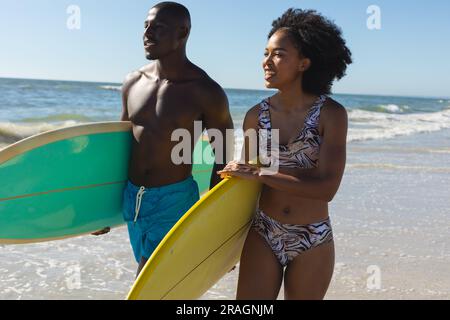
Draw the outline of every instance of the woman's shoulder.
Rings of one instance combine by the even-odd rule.
[[[256,117],[258,118],[261,113],[261,111],[264,111],[270,108],[269,101],[270,98],[266,98],[262,100],[262,101],[255,105],[247,111],[247,116],[250,117]]]
[[[263,100],[262,102],[259,103],[255,105],[247,111],[244,122],[244,127],[247,128],[258,128],[258,126],[260,118],[261,113]]]
[[[246,115],[251,117],[254,116],[258,116],[260,112],[261,108],[261,103],[260,103],[258,104],[257,104],[252,107],[247,111]]]
[[[324,103],[321,110],[320,121],[320,132],[323,132],[324,128],[332,127],[336,127],[347,128],[348,124],[348,114],[346,108],[338,102],[331,98],[328,98]]]
[[[348,116],[347,111],[345,107],[335,100],[329,97],[325,100],[325,101],[322,107],[321,114],[321,116],[328,119],[329,118],[343,118],[347,119]]]

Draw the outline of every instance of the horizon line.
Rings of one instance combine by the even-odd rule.
[[[348,95],[361,96],[384,97],[411,98],[434,99],[450,99],[450,96],[422,96],[406,95],[398,94],[400,95],[390,94],[380,94],[362,93],[358,93],[332,92],[331,95]],[[77,80],[57,79],[31,78],[19,77],[1,76],[0,74],[0,79],[22,80],[43,81],[66,82],[92,83],[103,84],[107,84],[122,85],[122,82],[99,81],[85,80]],[[251,88],[243,88],[221,87],[225,90],[233,90],[256,91],[265,91],[269,92],[274,90],[265,89]]]

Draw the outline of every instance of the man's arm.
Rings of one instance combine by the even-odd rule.
[[[127,103],[129,91],[133,84],[138,80],[140,76],[140,72],[133,72],[129,74],[128,74],[123,83],[122,88],[122,106],[121,121],[130,121],[128,113],[128,103]],[[90,235],[99,236],[109,233],[111,230],[110,226],[103,229],[92,233]]]
[[[136,71],[127,75],[123,83],[122,88],[122,106],[121,121],[130,121],[128,111],[128,100],[129,92],[132,86],[138,81],[141,76],[141,72],[137,71]]]
[[[203,116],[203,125],[208,131],[209,138],[215,154],[215,162],[211,177],[210,189],[211,189],[219,183],[221,179],[217,172],[222,170],[228,162],[232,160],[234,156],[234,125],[230,113],[228,99],[223,89],[218,84],[214,83],[213,85],[209,85],[207,99],[205,100],[205,104]],[[231,130],[232,134],[227,138],[227,129]],[[221,139],[211,139],[220,133]]]

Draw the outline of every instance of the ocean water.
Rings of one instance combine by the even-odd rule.
[[[10,79],[0,79],[0,147],[37,133],[61,127],[81,123],[103,121],[114,121],[119,119],[121,111],[120,84],[50,81]],[[349,113],[350,124],[348,142],[390,138],[418,133],[438,131],[450,127],[450,99],[441,99],[351,95],[335,95],[332,97],[346,107]],[[236,130],[242,128],[243,119],[248,109],[273,93],[266,91],[226,89]]]
[[[335,99],[347,108],[350,122],[347,169],[339,193],[330,206],[336,241],[336,263],[335,274],[327,298],[385,299],[450,298],[450,188],[450,100],[443,98],[419,98],[353,95],[333,95]],[[126,228],[121,227],[102,237],[88,236],[48,243],[19,246],[0,246],[0,299],[123,299],[131,286],[137,266],[133,258]],[[23,138],[45,131],[86,122],[119,120],[121,111],[120,84],[0,79],[0,149]],[[246,111],[272,93],[268,91],[226,89],[236,129],[241,127]],[[238,269],[226,276],[205,295],[202,299],[233,299],[236,291]],[[383,277],[382,287],[377,290],[367,290],[367,271],[369,266],[380,267]]]

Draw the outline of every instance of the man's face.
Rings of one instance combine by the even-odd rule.
[[[152,8],[149,13],[145,22],[145,28],[143,40],[144,40],[144,46],[147,59],[152,60],[156,60],[162,58],[177,49],[181,43],[179,35],[179,27],[174,18],[169,16],[164,11],[154,8]]]

